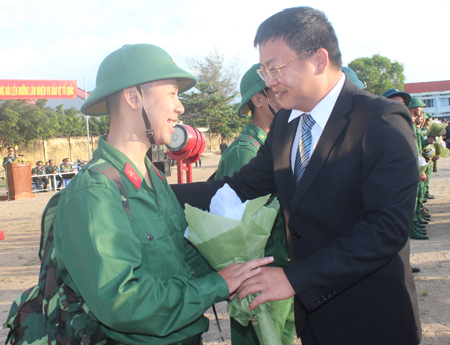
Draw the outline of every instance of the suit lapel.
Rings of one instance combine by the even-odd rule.
[[[347,79],[332,111],[314,151],[300,181],[300,183],[293,196],[290,207],[291,212],[295,212],[296,209],[325,163],[336,141],[348,123],[348,120],[345,116],[351,109],[353,95],[355,91],[355,87],[353,83]]]

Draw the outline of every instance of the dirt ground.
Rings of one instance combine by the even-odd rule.
[[[440,159],[439,164],[439,171],[432,174],[431,191],[436,198],[429,201],[426,206],[432,211],[432,222],[426,227],[431,240],[425,241],[411,240],[411,265],[420,267],[422,272],[415,274],[416,288],[418,293],[420,314],[423,330],[423,345],[450,344],[450,159]],[[39,245],[41,215],[48,200],[54,193],[38,193],[34,199],[11,201],[0,201],[0,228],[5,234],[5,239],[0,241],[0,325],[5,321],[12,301],[22,292],[37,283],[39,268],[37,253]],[[204,344],[209,345],[218,344],[231,344],[228,316],[226,310],[226,302],[217,304],[218,313],[223,334],[225,338],[225,343],[221,341],[212,310],[208,310],[205,314],[211,321],[210,330],[204,337]],[[202,158],[202,167],[193,168],[193,181],[202,181],[207,179],[216,169],[220,156],[213,153],[203,153]],[[8,331],[0,328],[0,343],[4,343]],[[170,183],[176,183],[177,177],[175,168],[168,179]],[[294,344],[301,344],[300,340],[295,340]],[[0,190],[0,194],[4,194],[6,190]]]

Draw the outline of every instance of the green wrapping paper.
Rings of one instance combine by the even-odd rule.
[[[185,209],[186,219],[189,225],[187,238],[199,251],[217,272],[232,263],[242,263],[249,260],[263,257],[266,244],[269,237],[280,205],[276,197],[269,205],[265,205],[271,196],[269,195],[248,201],[243,215],[240,221],[206,212],[186,204]],[[240,300],[236,297],[228,303],[228,313],[245,327],[249,321],[253,324],[261,345],[282,345],[281,340],[270,314],[270,302],[263,303],[253,310],[247,308],[256,294]]]
[[[420,174],[424,173],[427,169],[432,163],[431,159],[428,163],[423,157],[419,157],[419,172]]]
[[[439,136],[441,132],[445,129],[446,125],[441,123],[433,122],[432,121],[429,125],[429,127],[427,133],[427,137],[434,137]]]
[[[447,158],[449,155],[450,151],[446,146],[445,142],[441,139],[433,143],[435,147],[436,151],[436,154],[440,156],[442,158]]]

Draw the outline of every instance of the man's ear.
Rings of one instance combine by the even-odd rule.
[[[330,64],[328,51],[327,50],[323,48],[319,48],[312,57],[312,61],[311,62],[315,65],[316,69],[316,74],[323,74],[329,66]]]
[[[259,108],[263,106],[262,102],[262,98],[263,96],[259,93],[255,95],[251,98],[252,103],[253,101],[254,106]]]
[[[127,88],[122,91],[124,98],[125,102],[134,110],[137,110],[142,99],[140,94],[134,85],[131,87]]]

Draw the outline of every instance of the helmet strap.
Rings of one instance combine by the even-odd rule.
[[[270,100],[264,88],[263,91],[268,101],[269,110],[271,111],[274,116],[275,116],[276,112],[272,105],[271,106]]]
[[[151,130],[150,120],[149,122],[148,116],[145,109],[144,104],[143,105],[142,110],[142,114],[143,118],[146,128],[146,135],[149,139],[151,145],[155,145],[154,134],[154,132],[152,128]],[[140,94],[143,102],[143,94],[140,85],[135,85],[136,88]]]

